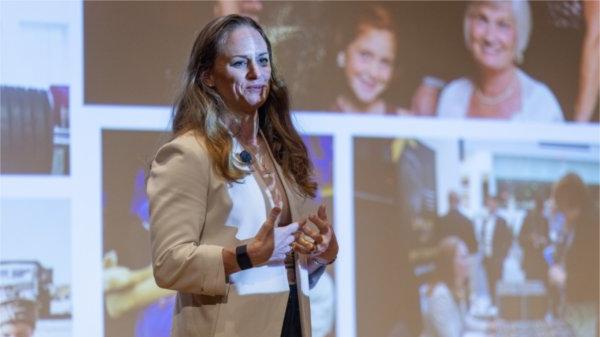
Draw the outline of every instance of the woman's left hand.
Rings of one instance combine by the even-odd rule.
[[[300,230],[296,233],[294,242],[291,247],[298,253],[310,255],[310,257],[319,259],[323,263],[327,263],[331,262],[336,258],[338,251],[338,244],[332,226],[328,220],[325,206],[321,205],[318,210],[317,214],[310,215],[308,219],[316,226],[316,229],[307,222],[301,226]]]

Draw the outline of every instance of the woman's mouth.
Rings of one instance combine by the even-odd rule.
[[[375,90],[377,87],[378,83],[375,81],[362,78],[358,78],[359,87],[363,90],[370,92]]]
[[[258,92],[258,93],[262,92],[265,88],[267,86],[263,85],[251,85],[246,87],[246,90],[250,92]]]
[[[495,56],[501,54],[504,50],[504,49],[500,44],[496,43],[483,42],[478,44],[478,48],[481,54],[491,56]]]

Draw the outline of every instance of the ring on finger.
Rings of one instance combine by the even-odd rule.
[[[299,236],[298,241],[301,244],[305,246],[309,245],[314,245],[314,240],[310,237],[304,234],[303,234]]]
[[[310,253],[312,253],[316,248],[316,246],[311,240],[304,236],[300,236],[297,240],[301,247],[302,247],[307,251]]]

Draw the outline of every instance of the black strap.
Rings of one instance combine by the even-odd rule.
[[[247,245],[243,245],[236,247],[236,259],[239,266],[242,270],[245,270],[253,267],[251,260],[247,253]]]
[[[287,304],[282,328],[281,337],[302,337],[301,319],[299,306],[299,302],[297,290],[297,285],[290,285],[290,291]]]

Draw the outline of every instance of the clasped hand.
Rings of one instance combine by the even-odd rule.
[[[327,218],[325,206],[321,205],[316,214],[312,214],[306,219],[299,223],[293,223],[289,225],[280,227],[275,227],[281,209],[276,207],[271,210],[267,219],[255,237],[248,245],[248,253],[253,265],[283,261],[285,257],[292,249],[297,253],[306,254],[313,258],[319,258],[322,262],[326,263],[334,260],[337,254],[338,249],[337,242],[332,227]]]

